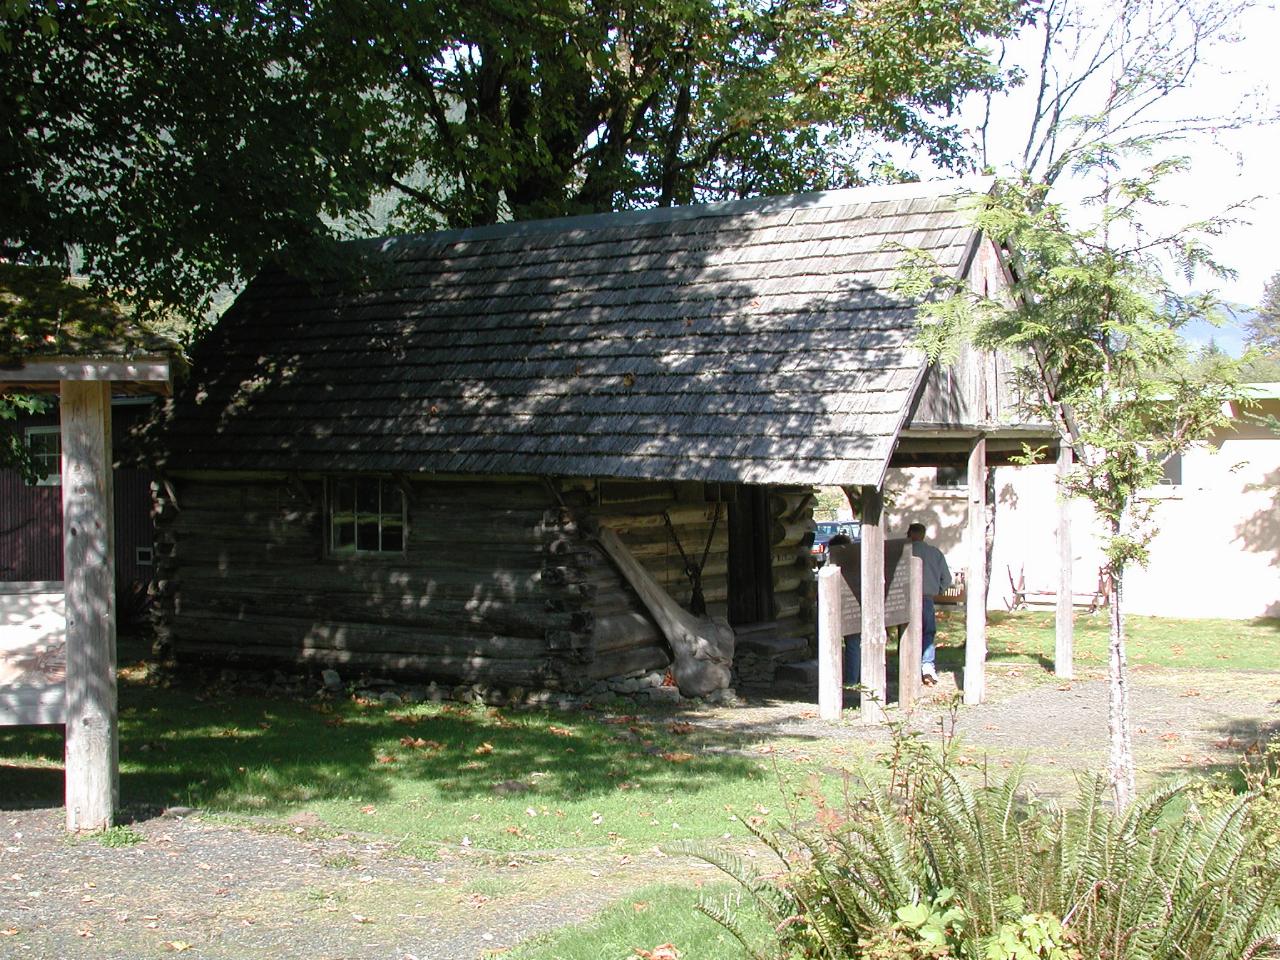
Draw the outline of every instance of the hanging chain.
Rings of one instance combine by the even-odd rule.
[[[683,563],[684,572],[691,586],[690,609],[696,616],[705,616],[706,612],[705,598],[702,589],[702,572],[706,564],[721,514],[721,504],[717,501],[711,527],[709,531],[700,563],[694,564],[687,555],[677,535],[668,511],[663,511],[663,519],[670,536],[675,545]]]

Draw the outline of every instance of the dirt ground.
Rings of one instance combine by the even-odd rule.
[[[146,841],[112,849],[91,840],[67,841],[59,809],[6,810],[0,796],[0,956],[64,960],[159,957],[174,953],[224,960],[271,957],[283,960],[468,960],[499,951],[537,933],[586,919],[607,904],[648,883],[710,880],[710,869],[696,862],[662,855],[628,856],[606,849],[566,850],[508,856],[474,851],[443,851],[439,860],[423,861],[400,855],[387,840],[318,834],[303,818],[283,828],[235,824],[189,811],[142,817],[131,825]],[[1049,794],[1070,792],[1076,771],[1102,769],[1106,755],[1106,683],[1096,675],[1063,684],[1037,670],[993,667],[990,701],[956,713],[956,731],[974,768],[999,770],[1024,761],[1030,778]],[[1172,772],[1231,769],[1249,745],[1280,729],[1280,675],[1137,670],[1133,675],[1133,726],[1137,759],[1146,781]],[[776,738],[783,751],[882,745],[888,734],[854,722],[822,723],[811,704],[752,699],[743,707],[704,709],[695,720],[753,738]],[[911,722],[927,737],[949,724],[946,703],[955,681],[947,676]]]

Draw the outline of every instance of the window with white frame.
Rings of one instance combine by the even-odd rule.
[[[25,438],[38,478],[38,485],[57,485],[61,483],[61,445],[60,426],[48,426],[28,427],[25,431]]]
[[[406,506],[404,493],[394,480],[375,477],[354,477],[350,478],[331,478],[326,482],[329,532],[329,550],[332,555],[373,554],[402,554],[405,548]]]
[[[940,466],[935,468],[934,488],[941,490],[959,490],[967,488],[967,468],[963,466]]]

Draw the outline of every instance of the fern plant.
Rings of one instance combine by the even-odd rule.
[[[894,751],[907,765],[883,781],[860,779],[839,810],[821,809],[817,821],[752,831],[780,865],[774,873],[761,873],[738,857],[710,847],[685,847],[741,884],[776,932],[775,944],[746,943],[729,910],[708,905],[704,910],[740,938],[752,957],[889,960],[948,957],[958,960],[1022,960],[1028,958],[1131,960],[1231,960],[1280,958],[1280,858],[1267,841],[1269,823],[1253,815],[1261,794],[1253,790],[1209,811],[1188,798],[1190,781],[1171,783],[1148,793],[1119,816],[1105,799],[1105,780],[1082,780],[1076,802],[1066,807],[1031,799],[1018,771],[994,786],[973,787],[942,757],[912,749]]]

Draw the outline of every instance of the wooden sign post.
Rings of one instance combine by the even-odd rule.
[[[844,709],[843,688],[843,647],[844,635],[841,588],[845,586],[840,568],[832,564],[828,564],[818,572],[818,695],[819,717],[829,721],[839,720]]]
[[[62,382],[61,395],[62,474],[66,624],[66,828],[72,832],[104,830],[111,826],[118,803],[118,743],[114,571],[112,471],[109,381]]]
[[[906,556],[908,573],[908,603],[909,619],[900,639],[898,656],[899,704],[903,709],[908,709],[921,694],[921,665],[923,634],[923,560],[908,550]]]
[[[884,722],[884,701],[887,696],[885,669],[886,647],[885,601],[885,522],[882,493],[877,487],[865,486],[862,491],[861,524],[861,682],[864,691],[861,700],[862,721],[871,724]]]
[[[981,704],[985,699],[985,663],[987,652],[986,623],[986,440],[980,436],[973,441],[968,460],[967,479],[968,494],[966,596],[966,638],[963,700],[966,705]]]
[[[863,550],[855,547],[832,548],[832,562],[819,572],[819,714],[825,719],[838,719],[843,709],[843,637],[865,630]],[[880,574],[884,581],[879,608],[882,627],[905,626],[899,648],[899,703],[904,706],[920,696],[920,667],[922,639],[922,562],[913,554],[907,540],[885,541],[881,553]],[[863,715],[866,720],[870,710],[881,721],[887,697],[886,641],[870,652],[864,638],[859,650],[862,685],[869,695],[863,697]]]

